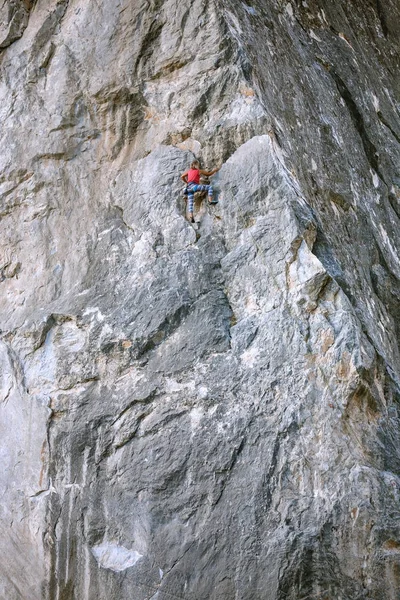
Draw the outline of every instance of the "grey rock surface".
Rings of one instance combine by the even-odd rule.
[[[400,585],[400,393],[399,322],[400,311],[399,30],[400,5],[396,2],[280,2],[120,0],[90,3],[79,0],[4,1],[0,8],[0,230],[0,377],[0,494],[0,600],[166,600],[174,598],[201,600],[398,600]],[[213,207],[199,204],[194,228],[186,221],[180,176],[195,155],[209,168],[222,165],[213,180],[220,202]]]
[[[0,7],[0,49],[5,48],[21,37],[28,23],[29,13],[33,3],[32,0],[3,0],[3,1]]]

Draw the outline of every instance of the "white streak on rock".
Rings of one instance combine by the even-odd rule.
[[[243,2],[242,4],[245,11],[249,14],[253,15],[257,15],[257,13],[256,9],[250,6]]]
[[[323,41],[315,34],[313,30],[310,30],[310,37],[315,40],[319,42]]]
[[[241,358],[244,364],[251,368],[255,366],[257,364],[257,360],[259,356],[259,349],[255,347],[249,349],[242,353]]]
[[[374,95],[376,94],[371,93],[373,104],[376,112],[378,112],[380,110],[379,99]]]
[[[377,188],[379,187],[379,178],[376,172],[370,170],[372,177],[374,187]]]
[[[292,19],[294,15],[293,11],[293,8],[291,4],[289,2],[286,6],[286,9],[285,9],[288,14]]]
[[[190,421],[192,432],[192,434],[197,430],[204,415],[203,411],[202,410],[198,408],[194,408],[190,413]]]
[[[135,565],[143,555],[139,554],[137,551],[128,549],[115,543],[103,542],[102,544],[94,546],[91,550],[98,563],[101,568],[109,569],[115,572],[119,572],[127,569]]]
[[[98,307],[89,307],[84,311],[83,316],[93,315],[93,318],[95,318],[100,321],[104,321],[104,316],[101,312]]]

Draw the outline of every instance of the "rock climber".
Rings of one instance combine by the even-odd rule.
[[[181,179],[185,182],[186,186],[184,193],[188,198],[188,211],[189,221],[195,223],[193,214],[194,206],[194,193],[202,191],[206,191],[208,195],[208,204],[215,204],[218,202],[213,197],[213,190],[212,185],[206,185],[200,184],[200,176],[203,175],[209,177],[215,174],[220,168],[216,168],[211,171],[201,170],[199,161],[196,160],[191,163],[190,168],[181,175]]]

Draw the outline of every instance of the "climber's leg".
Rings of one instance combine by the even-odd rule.
[[[192,187],[188,189],[188,193],[187,198],[188,199],[187,203],[187,207],[189,215],[189,221],[194,222],[193,214],[194,208],[194,192]]]
[[[197,185],[197,184],[192,188],[195,192],[202,191],[207,192],[208,196],[208,204],[216,204],[218,200],[214,200],[213,195],[213,189],[211,184],[205,185]]]
[[[208,192],[208,203],[211,204],[216,204],[218,201],[213,198],[213,190],[212,185],[208,185],[207,188],[208,186],[207,194]]]

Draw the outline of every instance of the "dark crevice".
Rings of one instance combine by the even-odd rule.
[[[278,460],[278,455],[280,448],[280,439],[282,434],[278,434],[275,440],[270,465],[268,471],[264,476],[263,481],[264,492],[265,508],[270,508],[272,501],[273,481],[273,475],[276,469]]]
[[[191,310],[191,304],[183,304],[172,314],[166,316],[162,323],[157,328],[157,330],[143,341],[138,350],[140,357],[153,350],[178,329],[182,323],[183,319],[188,315]]]
[[[133,228],[125,221],[124,216],[124,209],[121,207],[117,205],[113,205],[112,207],[116,209],[120,218],[120,219],[125,227],[133,233],[135,233]]]
[[[157,47],[156,43],[160,37],[162,30],[164,26],[165,22],[154,19],[151,24],[147,34],[144,35],[143,40],[141,44],[141,48],[137,55],[138,57],[135,64],[135,71],[139,73],[139,69],[140,65],[146,66],[146,63],[148,63],[150,56],[155,52]]]
[[[388,195],[388,199],[391,206],[397,217],[400,219],[400,204],[399,200],[395,194],[391,192]]]
[[[115,417],[111,423],[111,426],[115,425],[115,423],[121,419],[131,408],[139,403],[142,404],[148,403],[152,401],[158,391],[158,388],[156,388],[147,395],[141,398],[134,398],[127,406],[123,408],[121,412]]]
[[[218,471],[214,474],[219,474],[224,473],[224,478],[220,483],[221,487],[217,495],[213,501],[213,506],[217,505],[221,499],[223,495],[228,482],[229,476],[233,469],[239,457],[242,452],[246,442],[246,435],[241,440],[239,446],[233,450],[230,462],[228,466],[221,471]],[[251,419],[247,425],[248,429],[251,426],[253,419]]]
[[[55,8],[46,18],[36,34],[31,53],[33,57],[41,51],[45,46],[56,33],[59,26],[60,26],[68,8],[69,0],[61,0],[57,3]]]
[[[379,111],[378,110],[377,115],[382,124],[386,126],[389,129],[393,136],[400,145],[400,135],[396,133],[393,129],[390,124],[383,115],[381,111]]]
[[[386,18],[381,1],[382,0],[376,0],[376,8],[377,12],[381,25],[382,31],[385,37],[387,37],[389,32],[387,24]]]
[[[135,423],[134,426],[124,438],[119,442],[115,444],[114,445],[114,450],[118,450],[130,443],[135,437],[138,430],[142,422],[148,415],[148,413],[144,413],[137,418]]]
[[[189,3],[189,7],[185,11],[183,15],[181,20],[180,27],[182,34],[183,35],[185,27],[192,10],[193,6],[193,0]]]
[[[335,82],[335,83],[340,95],[343,99],[349,112],[352,122],[360,137],[366,157],[371,167],[378,175],[383,182],[385,181],[379,166],[377,149],[370,139],[366,130],[364,120],[347,86],[338,74],[332,69],[330,69],[330,73]]]
[[[229,471],[232,471],[239,457],[242,452],[245,445],[246,440],[246,436],[244,436],[240,442],[239,446],[238,447],[234,449],[234,451],[232,455],[231,462],[229,466]],[[251,424],[251,420],[248,424],[249,428]]]
[[[42,62],[39,66],[40,69],[44,71],[48,70],[49,66],[50,66],[51,62],[55,55],[56,48],[55,43],[54,45],[51,41],[50,46],[50,47]]]

